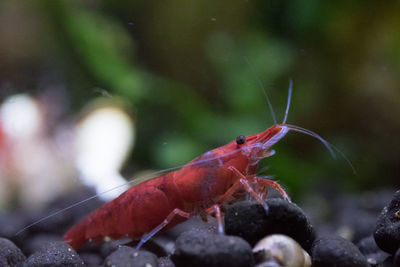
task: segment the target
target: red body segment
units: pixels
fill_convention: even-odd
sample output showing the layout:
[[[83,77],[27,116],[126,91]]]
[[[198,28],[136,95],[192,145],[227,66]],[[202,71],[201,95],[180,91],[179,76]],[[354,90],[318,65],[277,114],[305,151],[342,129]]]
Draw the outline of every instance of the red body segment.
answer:
[[[163,222],[176,208],[191,215],[195,215],[215,205],[219,205],[227,199],[222,197],[227,193],[235,198],[235,194],[243,193],[243,188],[236,190],[239,180],[243,183],[238,173],[253,183],[258,161],[263,158],[273,154],[266,151],[287,133],[285,126],[275,125],[265,131],[255,135],[247,136],[244,144],[240,144],[234,141],[226,145],[208,152],[193,160],[181,169],[136,185],[131,188],[112,201],[105,204],[100,208],[89,215],[82,221],[70,229],[64,236],[63,240],[76,249],[90,240],[101,241],[107,236],[117,240],[126,235],[134,239],[139,239],[144,235],[150,232]],[[162,230],[170,228],[186,219],[177,215]],[[233,166],[236,173],[231,170]],[[265,182],[260,186],[265,187]]]
[[[135,239],[139,238],[144,234],[150,231],[155,227],[177,206],[183,206],[183,202],[176,197],[169,199],[167,192],[174,190],[172,175],[174,173],[170,173],[152,180],[145,182],[131,188],[112,201],[105,204],[100,208],[92,213],[82,221],[71,229],[65,234],[63,239],[73,247],[78,248],[89,240],[97,242],[108,236],[114,239],[118,239],[126,235]],[[162,187],[165,191],[160,190]]]

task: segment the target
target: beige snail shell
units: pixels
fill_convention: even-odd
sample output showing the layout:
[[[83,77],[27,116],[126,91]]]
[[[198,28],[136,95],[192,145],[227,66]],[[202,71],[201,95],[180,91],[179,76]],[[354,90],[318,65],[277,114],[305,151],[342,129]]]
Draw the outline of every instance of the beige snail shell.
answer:
[[[311,267],[311,259],[308,253],[293,239],[285,235],[279,234],[274,234],[266,237],[261,240],[255,245],[253,249],[253,253],[255,254],[256,260],[260,263],[268,261],[274,261],[282,266],[289,267]]]

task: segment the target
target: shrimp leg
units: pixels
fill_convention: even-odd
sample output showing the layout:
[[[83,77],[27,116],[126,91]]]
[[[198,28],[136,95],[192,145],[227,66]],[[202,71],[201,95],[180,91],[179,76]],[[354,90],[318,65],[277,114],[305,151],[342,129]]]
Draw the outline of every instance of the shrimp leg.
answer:
[[[267,190],[262,191],[262,197],[259,196],[250,185],[248,182],[248,178],[233,166],[231,166],[227,168],[235,173],[234,174],[238,176],[239,180],[224,194],[218,202],[222,202],[224,201],[230,196],[241,186],[243,186],[245,190],[249,193],[263,206],[266,211],[268,211],[268,207],[264,200],[263,201],[263,197],[265,197]],[[255,177],[257,184],[260,185],[265,186],[266,189],[268,185],[269,186],[278,190],[283,197],[290,202],[290,198],[284,190],[277,182],[267,179],[256,177]]]
[[[178,215],[185,218],[189,218],[193,215],[191,214],[183,211],[177,208],[176,207],[166,218],[163,222],[156,227],[151,231],[143,236],[140,241],[136,247],[136,249],[138,249],[146,242],[150,239],[172,221],[175,216]],[[218,225],[218,232],[223,235],[224,231],[224,230],[222,222],[222,217],[219,205],[216,204],[205,210],[205,213],[209,214],[214,213],[217,219]]]
[[[277,182],[272,180],[259,177],[255,177],[256,180],[258,185],[263,185],[261,186],[267,187],[268,186],[273,188],[279,191],[283,198],[289,202],[291,202],[291,200],[287,193],[285,191]]]
[[[229,169],[235,173],[240,179],[232,185],[218,201],[216,204],[205,210],[205,214],[210,214],[214,213],[218,223],[218,232],[223,235],[224,229],[222,222],[222,218],[220,209],[220,205],[223,203],[231,196],[241,187],[242,187],[256,199],[264,208],[268,213],[268,206],[263,199],[263,198],[258,195],[250,185],[247,177],[234,167],[230,165]],[[190,218],[192,215],[179,209],[174,209],[166,218],[163,222],[156,227],[151,231],[143,236],[137,246],[137,250],[146,242],[167,225],[177,215],[186,218]],[[274,181],[258,177],[254,177],[259,185],[264,186],[266,189],[261,195],[266,195],[267,189],[267,186],[273,187],[279,191],[284,198],[290,201],[290,198],[280,185]]]
[[[229,166],[228,169],[232,171],[233,173],[239,177],[239,180],[222,196],[220,200],[224,200],[234,193],[236,190],[242,186],[245,190],[249,193],[263,206],[267,213],[268,211],[268,206],[265,202],[254,190],[250,185],[248,181],[248,180],[249,179],[233,166]]]
[[[161,230],[167,225],[171,222],[176,215],[180,215],[180,216],[188,219],[189,218],[193,215],[191,214],[181,210],[182,209],[175,208],[164,220],[164,221],[147,234],[143,235],[140,241],[136,247],[136,249],[138,249],[146,242]]]
[[[290,199],[288,195],[284,190],[277,182],[267,179],[259,177],[254,177],[258,185],[259,185],[265,188],[261,194],[262,197],[259,196],[248,183],[248,178],[241,173],[235,167],[231,166],[228,168],[241,178],[231,186],[225,193],[217,202],[218,203],[205,210],[203,214],[210,214],[214,213],[218,223],[218,231],[221,235],[224,231],[221,215],[220,206],[222,204],[237,191],[240,187],[244,187],[246,191],[252,195],[264,208],[268,212],[268,207],[263,199],[266,195],[268,191],[268,186],[274,188],[279,191],[284,198],[290,202]],[[203,217],[203,220],[206,220],[205,217]]]
[[[216,218],[217,218],[218,226],[218,230],[219,234],[223,234],[224,233],[224,229],[222,221],[221,211],[220,209],[220,205],[216,204],[205,210],[205,213],[208,214],[214,213]]]
[[[233,166],[230,166],[229,169],[235,173],[239,177],[245,179],[242,181],[238,181],[229,188],[220,199],[219,198],[218,204],[222,204],[223,203],[238,190],[239,187],[244,186],[246,190],[256,198],[260,204],[264,205],[264,200],[260,200],[258,196],[247,182],[248,179],[242,174]],[[262,158],[264,158],[272,156],[275,154],[275,150],[270,150],[263,153]],[[266,186],[262,193],[264,199],[268,191],[268,189]],[[281,190],[278,191],[283,191],[285,195],[287,195],[285,191],[278,185],[280,184],[276,184]],[[245,180],[247,185],[243,185]],[[250,188],[250,190],[247,189]]]

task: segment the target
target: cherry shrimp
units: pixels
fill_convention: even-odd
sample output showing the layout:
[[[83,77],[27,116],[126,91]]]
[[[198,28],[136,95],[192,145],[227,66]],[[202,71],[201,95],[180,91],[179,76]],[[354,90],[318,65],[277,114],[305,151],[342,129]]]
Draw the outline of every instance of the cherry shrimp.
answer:
[[[66,232],[62,239],[76,250],[88,241],[101,242],[107,237],[117,239],[127,236],[135,240],[140,240],[137,246],[138,249],[147,241],[161,231],[165,231],[195,215],[199,215],[204,218],[211,214],[216,217],[218,224],[218,232],[223,234],[224,230],[222,220],[224,204],[235,202],[247,192],[268,211],[268,206],[264,200],[268,192],[268,187],[276,188],[285,200],[291,201],[289,196],[277,182],[263,177],[257,177],[256,173],[259,161],[275,154],[271,147],[282,139],[289,131],[294,131],[309,135],[321,141],[333,156],[335,155],[331,145],[320,136],[312,131],[286,123],[290,105],[292,92],[292,80],[290,83],[287,104],[283,123],[277,124],[268,95],[266,98],[274,120],[274,125],[262,132],[247,136],[238,136],[234,141],[205,153],[185,165],[163,171],[171,171],[155,178],[145,180],[133,186],[118,197],[92,212],[85,218]],[[75,204],[59,212],[73,207],[97,196],[97,195]]]

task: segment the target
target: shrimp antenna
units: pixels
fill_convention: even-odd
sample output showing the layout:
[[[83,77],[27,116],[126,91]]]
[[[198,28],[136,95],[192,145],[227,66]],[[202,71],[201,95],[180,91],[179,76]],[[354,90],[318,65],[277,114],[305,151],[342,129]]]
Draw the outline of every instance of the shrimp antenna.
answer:
[[[342,157],[349,165],[352,170],[353,174],[356,175],[357,173],[355,168],[351,161],[346,157],[346,155],[335,146],[330,143],[324,139],[319,135],[312,131],[295,125],[285,124],[290,130],[296,131],[313,137],[317,139],[323,143],[324,145],[329,151],[333,158],[336,158],[336,154],[334,151],[338,152]]]
[[[330,144],[333,149],[338,152],[349,165],[350,166],[352,170],[354,175],[358,174],[357,173],[355,168],[351,161],[350,161],[346,155],[335,146],[331,144]]]
[[[353,174],[356,175],[357,173],[355,168],[351,161],[347,158],[345,154],[336,147],[324,139],[319,135],[312,131],[295,125],[285,124],[283,125],[287,127],[291,130],[305,134],[313,137],[317,139],[322,142],[324,146],[328,149],[330,153],[333,158],[336,158],[336,154],[335,151],[339,153],[342,157],[349,165],[352,170]]]
[[[288,95],[287,104],[285,112],[285,114],[282,124],[285,124],[286,123],[289,110],[291,101],[292,91],[293,85],[293,81],[290,77],[289,82],[289,86]]]
[[[269,108],[271,113],[272,119],[273,117],[274,124],[277,124],[276,116],[269,98],[263,85],[261,81],[257,75],[255,69],[250,62],[246,56],[244,56],[244,58],[246,62],[250,68],[256,79],[259,84],[260,88],[261,88],[263,93],[265,97]]]
[[[312,131],[295,125],[285,124],[284,126],[288,127],[289,129],[290,130],[291,130],[305,134],[313,137],[317,139],[321,142],[322,142],[324,146],[328,149],[333,158],[336,158],[336,155],[333,148],[332,149],[332,145],[316,133]]]

